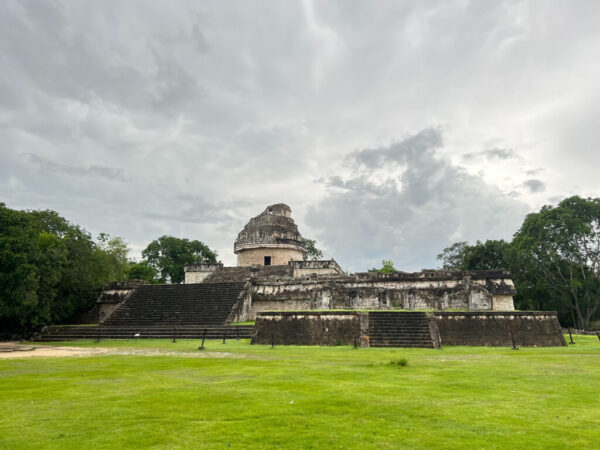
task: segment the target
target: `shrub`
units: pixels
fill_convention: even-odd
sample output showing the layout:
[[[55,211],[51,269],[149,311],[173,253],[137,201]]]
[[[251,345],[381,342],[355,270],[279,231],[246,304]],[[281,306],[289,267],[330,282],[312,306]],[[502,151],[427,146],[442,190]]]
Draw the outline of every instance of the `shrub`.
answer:
[[[394,366],[404,367],[408,365],[408,360],[405,358],[401,358],[397,360],[392,360],[389,364],[389,365]]]

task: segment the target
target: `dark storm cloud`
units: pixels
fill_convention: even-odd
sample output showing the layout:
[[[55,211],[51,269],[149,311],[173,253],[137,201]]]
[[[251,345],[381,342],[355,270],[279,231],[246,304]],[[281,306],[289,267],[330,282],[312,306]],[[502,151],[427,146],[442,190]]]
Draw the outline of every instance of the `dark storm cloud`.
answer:
[[[498,189],[488,185],[480,178],[472,175],[440,156],[437,151],[444,145],[441,132],[433,127],[388,146],[366,149],[350,154],[348,162],[360,171],[362,175],[332,176],[327,181],[328,186],[344,189],[330,192],[324,200],[310,210],[308,220],[311,226],[318,231],[318,238],[330,246],[329,250],[344,264],[355,270],[368,268],[380,263],[381,259],[393,259],[401,270],[416,270],[430,265],[436,254],[453,241],[481,239],[507,238],[515,231],[527,209],[524,204],[510,198]],[[360,255],[355,252],[355,248],[364,249]],[[381,171],[387,171],[387,176],[380,176]]]
[[[76,176],[89,177],[87,176],[97,177],[120,181],[126,181],[125,173],[122,168],[110,167],[96,165],[92,165],[84,167],[80,166],[73,166],[57,163],[40,157],[32,153],[22,154],[31,163],[44,171],[53,172],[58,172]]]
[[[526,0],[464,2],[448,0],[363,2],[305,0],[284,2],[157,0],[82,2],[63,0],[4,0],[0,6],[0,195],[13,208],[53,208],[92,231],[120,235],[139,249],[163,233],[200,239],[221,250],[225,263],[235,263],[230,244],[241,227],[269,203],[288,202],[302,231],[311,236],[321,230],[323,245],[336,250],[329,255],[364,269],[390,251],[408,266],[435,265],[434,255],[449,241],[502,235],[521,207],[510,196],[530,202],[533,210],[540,197],[524,181],[543,178],[548,196],[564,192],[583,193],[571,182],[596,190],[599,129],[591,118],[598,116],[599,1],[538,3],[533,9]],[[524,172],[544,165],[544,175]],[[469,172],[449,161],[463,161]],[[344,246],[340,235],[357,244]]]
[[[442,145],[442,139],[439,130],[432,128],[428,128],[413,136],[410,136],[400,142],[395,143],[387,147],[361,150],[351,154],[350,159],[369,169],[373,169],[389,163],[402,164],[413,163],[429,159],[434,151]]]
[[[542,181],[538,179],[529,179],[525,181],[524,180],[523,185],[526,189],[527,188],[530,193],[534,193],[543,192],[546,188],[546,184]]]
[[[122,38],[130,42],[119,41],[113,33],[112,26],[124,25],[131,18],[131,11],[123,11],[123,17],[115,17],[115,12],[109,8],[97,10],[95,14],[86,15],[85,9],[60,2],[34,1],[30,2],[8,2],[0,16],[0,41],[6,69],[0,77],[0,84],[14,84],[17,77],[28,84],[29,90],[20,91],[21,101],[32,101],[32,88],[58,99],[74,99],[81,102],[90,103],[100,100],[138,110],[152,111],[156,114],[169,114],[204,93],[196,80],[173,54],[179,45],[191,45],[185,36],[162,30],[141,45],[132,32],[122,29]],[[193,33],[197,42],[201,33],[197,26],[189,33]]]

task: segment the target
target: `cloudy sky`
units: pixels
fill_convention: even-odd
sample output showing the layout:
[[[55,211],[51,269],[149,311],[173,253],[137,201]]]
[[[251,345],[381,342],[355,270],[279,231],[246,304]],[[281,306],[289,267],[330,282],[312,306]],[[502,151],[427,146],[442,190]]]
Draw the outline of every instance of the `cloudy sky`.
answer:
[[[53,209],[96,235],[101,231],[125,238],[135,258],[150,241],[164,234],[202,240],[217,251],[225,264],[234,264],[233,239],[246,222],[271,203],[287,202],[302,234],[317,240],[328,258],[333,256],[346,270],[361,271],[391,258],[402,271],[437,267],[436,254],[456,240],[511,238],[526,214],[570,195],[600,196],[600,3],[596,1],[327,1],[86,1],[4,0],[0,4],[0,201],[14,209]]]

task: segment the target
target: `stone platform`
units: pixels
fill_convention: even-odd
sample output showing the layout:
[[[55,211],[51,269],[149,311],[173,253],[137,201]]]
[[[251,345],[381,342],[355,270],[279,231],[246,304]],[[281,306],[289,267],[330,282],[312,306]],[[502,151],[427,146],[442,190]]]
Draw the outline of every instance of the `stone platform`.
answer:
[[[555,312],[512,311],[452,312],[435,311],[429,312],[403,311],[389,311],[287,311],[259,313],[256,321],[254,342],[260,344],[291,345],[359,345],[363,347],[411,347],[440,348],[444,345],[492,346],[553,346],[567,345]]]

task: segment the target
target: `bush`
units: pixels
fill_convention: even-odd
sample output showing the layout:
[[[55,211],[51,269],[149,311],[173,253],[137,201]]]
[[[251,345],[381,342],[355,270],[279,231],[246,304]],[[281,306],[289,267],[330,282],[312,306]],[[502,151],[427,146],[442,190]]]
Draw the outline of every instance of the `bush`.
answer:
[[[394,366],[404,367],[408,365],[408,360],[405,358],[401,358],[397,360],[392,360],[389,364],[389,365]]]

